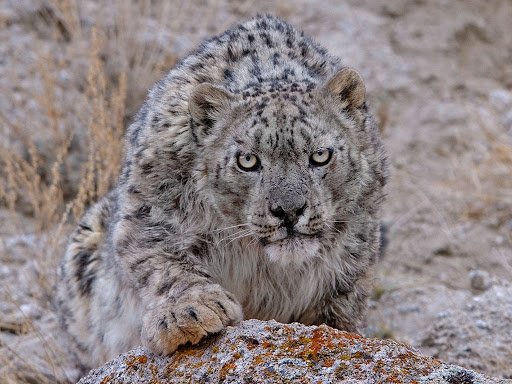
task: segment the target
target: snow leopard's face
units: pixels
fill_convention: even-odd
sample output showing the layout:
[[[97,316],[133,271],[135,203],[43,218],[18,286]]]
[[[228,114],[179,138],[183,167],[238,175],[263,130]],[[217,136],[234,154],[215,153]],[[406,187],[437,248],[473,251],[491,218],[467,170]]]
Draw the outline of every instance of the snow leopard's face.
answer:
[[[230,231],[232,238],[247,236],[257,239],[271,259],[281,262],[298,262],[320,255],[323,248],[328,248],[341,239],[347,223],[357,217],[359,200],[368,192],[368,187],[373,188],[377,177],[361,149],[370,139],[360,143],[361,132],[365,130],[365,111],[362,103],[359,109],[348,110],[349,105],[343,104],[310,86],[295,84],[282,89],[253,89],[238,97],[236,108],[216,117],[216,124],[206,141],[207,166],[207,188],[218,211],[225,219],[226,227],[236,226]]]

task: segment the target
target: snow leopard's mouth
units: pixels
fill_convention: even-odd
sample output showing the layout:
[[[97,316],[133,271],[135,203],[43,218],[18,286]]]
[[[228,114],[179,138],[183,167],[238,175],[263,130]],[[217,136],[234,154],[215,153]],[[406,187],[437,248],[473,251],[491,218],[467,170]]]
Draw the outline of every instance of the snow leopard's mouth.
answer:
[[[271,236],[265,237],[260,237],[261,244],[265,246],[271,244],[284,244],[290,242],[297,242],[306,241],[312,239],[318,239],[320,233],[312,233],[314,234],[300,232],[292,228],[280,227],[279,233],[275,233]]]
[[[321,244],[317,235],[303,234],[297,232],[293,236],[288,236],[269,242],[268,241],[264,247],[266,253],[270,260],[283,264],[294,263],[300,263],[306,260],[314,258],[318,256],[318,252]]]

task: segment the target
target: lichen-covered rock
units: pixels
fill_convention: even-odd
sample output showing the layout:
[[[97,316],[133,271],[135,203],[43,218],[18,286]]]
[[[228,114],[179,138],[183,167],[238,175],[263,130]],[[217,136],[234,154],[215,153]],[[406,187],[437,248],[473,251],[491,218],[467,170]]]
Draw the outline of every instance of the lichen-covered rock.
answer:
[[[138,348],[122,355],[98,369],[93,370],[78,383],[83,384],[134,383],[416,383],[441,383],[462,384],[511,382],[507,380],[492,379],[460,367],[448,365],[434,358],[422,356],[410,348],[390,340],[367,339],[361,336],[336,330],[326,326],[306,326],[299,324],[281,324],[274,321],[247,320],[237,327],[228,327],[226,331],[203,342],[197,346],[182,348],[170,357],[160,357]]]

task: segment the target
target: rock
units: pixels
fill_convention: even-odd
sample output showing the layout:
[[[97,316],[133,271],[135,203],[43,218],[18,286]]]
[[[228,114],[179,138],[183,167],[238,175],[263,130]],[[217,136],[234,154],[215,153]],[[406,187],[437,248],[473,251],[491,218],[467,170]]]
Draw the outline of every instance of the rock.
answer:
[[[512,133],[512,110],[508,110],[503,116],[502,121],[504,127],[507,132]]]
[[[389,286],[377,303],[376,307],[369,310],[367,320],[373,326],[365,331],[368,336],[392,335],[394,339],[408,343],[424,354],[438,358],[448,363],[460,365],[494,377],[512,378],[512,347],[512,332],[512,284],[482,270],[475,270],[473,285],[477,287],[488,287],[484,290],[476,289],[453,289],[440,284],[422,284],[418,281],[413,289],[410,285],[402,288]],[[414,308],[415,305],[420,311],[404,311],[405,308]]]
[[[504,111],[512,107],[512,93],[505,89],[495,89],[490,92],[489,96],[489,100],[494,107],[500,111]]]
[[[512,358],[512,332],[512,285],[502,281],[497,281],[489,286],[486,290],[475,296],[469,297],[465,301],[455,300],[446,295],[444,299],[450,301],[450,308],[446,309],[444,316],[432,320],[430,324],[417,334],[423,336],[421,345],[417,345],[422,350],[453,364],[460,364],[472,369],[488,372],[503,377],[512,378],[512,366],[510,362]],[[487,284],[484,279],[483,287]],[[480,287],[480,282],[476,285]]]
[[[448,243],[445,243],[441,245],[433,250],[433,254],[437,256],[453,256],[454,252],[453,247],[454,246]]]
[[[306,326],[297,323],[281,324],[274,321],[264,322],[256,320],[248,320],[235,327],[228,327],[224,332],[195,346],[182,348],[170,357],[160,357],[150,353],[139,347],[118,357],[100,368],[93,370],[85,377],[80,380],[79,384],[156,382],[161,383],[349,383],[403,383],[407,382],[428,383],[499,383],[505,380],[492,379],[460,367],[448,365],[434,358],[422,356],[411,348],[391,340],[368,339],[355,334],[339,331],[326,326]]]
[[[491,285],[491,279],[488,272],[481,270],[474,270],[469,273],[470,284],[472,289],[479,291],[484,291],[488,289]]]
[[[2,265],[0,267],[0,277],[7,276],[11,273],[11,269],[8,266]]]
[[[489,94],[489,100],[491,104],[497,112],[501,115],[500,120],[502,124],[506,131],[510,132],[512,129],[512,92],[505,89],[493,89]]]

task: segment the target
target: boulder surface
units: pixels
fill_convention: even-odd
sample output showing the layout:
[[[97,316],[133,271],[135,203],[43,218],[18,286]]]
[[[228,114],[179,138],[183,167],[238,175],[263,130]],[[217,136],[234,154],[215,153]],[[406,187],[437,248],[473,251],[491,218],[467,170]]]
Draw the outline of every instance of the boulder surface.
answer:
[[[446,364],[434,358],[423,356],[409,347],[390,340],[369,339],[358,335],[336,330],[327,326],[306,326],[297,323],[283,324],[273,321],[248,320],[235,327],[231,327],[195,346],[183,347],[170,357],[163,357],[152,354],[139,347],[118,357],[100,368],[92,370],[88,375],[80,380],[79,384],[140,383],[369,383],[445,383],[451,384],[504,383],[512,381],[490,378],[461,367]]]

